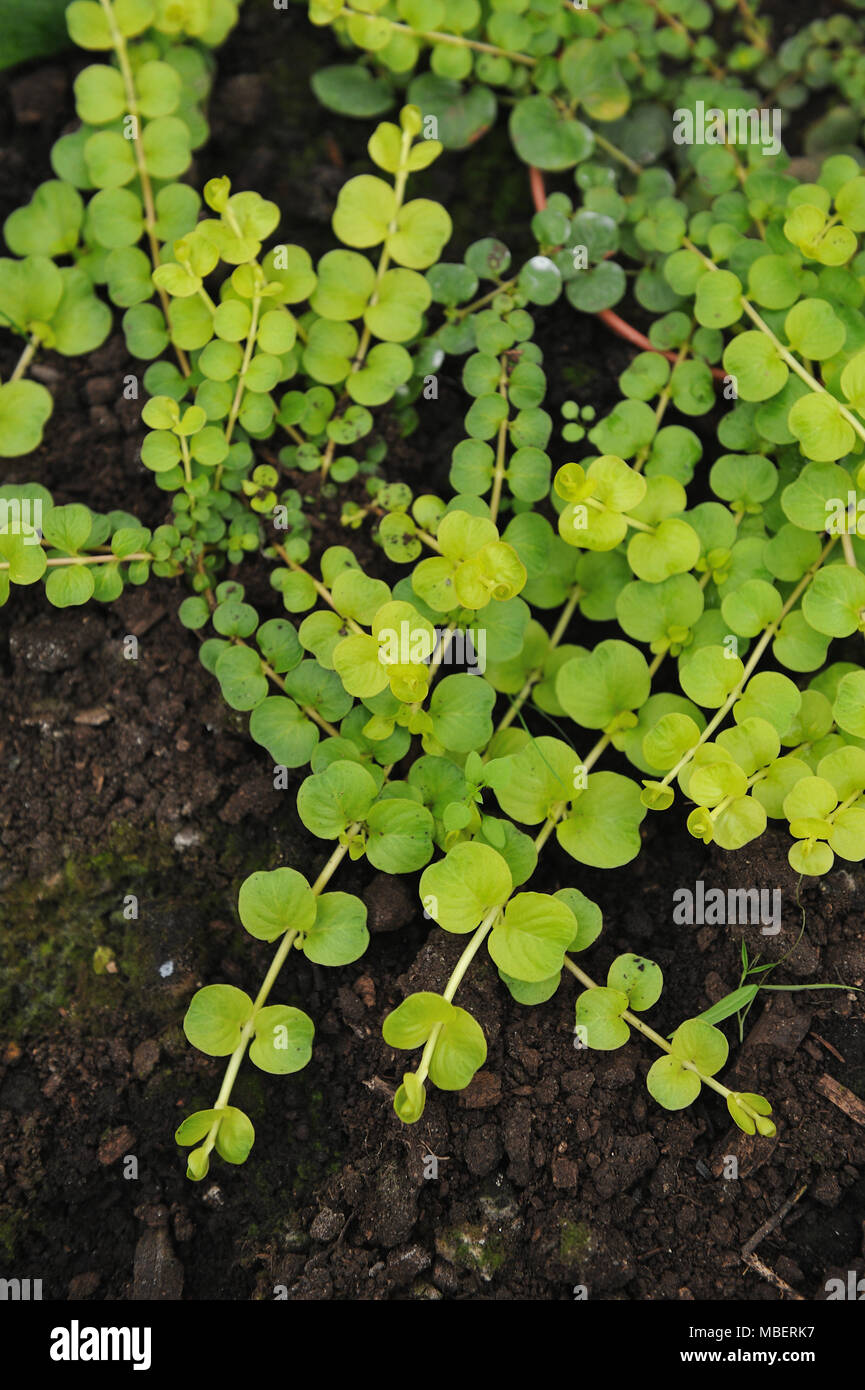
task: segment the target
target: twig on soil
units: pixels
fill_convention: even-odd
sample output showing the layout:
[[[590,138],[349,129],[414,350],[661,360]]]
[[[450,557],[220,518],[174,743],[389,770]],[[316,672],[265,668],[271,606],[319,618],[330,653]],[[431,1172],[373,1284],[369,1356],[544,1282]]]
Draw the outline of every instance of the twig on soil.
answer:
[[[796,1301],[805,1301],[802,1295],[798,1293],[755,1255],[745,1256],[745,1263],[781,1291]]]
[[[865,1102],[859,1097],[828,1074],[824,1074],[816,1083],[816,1089],[857,1124],[865,1126]]]
[[[807,1190],[807,1184],[799,1189],[794,1195],[787,1199],[777,1211],[763,1223],[742,1248],[742,1258],[747,1262],[762,1240],[778,1227],[789,1212]]]
[[[381,1093],[385,1095],[392,1101],[395,1093],[394,1088],[390,1087],[387,1083],[377,1076],[374,1076],[370,1081],[364,1080],[361,1082],[368,1090]]]
[[[810,1034],[813,1038],[836,1057],[842,1064],[846,1064],[846,1060],[838,1050],[830,1043],[820,1035],[812,1030]]]
[[[333,1252],[341,1248],[348,1229],[351,1223],[354,1220],[356,1212],[352,1211],[346,1220],[339,1234],[333,1247]]]

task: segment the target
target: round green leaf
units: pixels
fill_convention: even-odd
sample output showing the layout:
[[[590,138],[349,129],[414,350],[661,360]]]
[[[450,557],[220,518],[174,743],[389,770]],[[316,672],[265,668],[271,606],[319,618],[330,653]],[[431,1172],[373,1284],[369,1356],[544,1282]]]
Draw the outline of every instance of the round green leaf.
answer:
[[[560,170],[572,167],[591,156],[594,146],[594,138],[589,128],[569,114],[560,110],[549,96],[535,95],[519,100],[513,110],[509,122],[510,135],[517,153],[523,162],[545,170]]]
[[[369,812],[367,819],[368,833],[366,852],[369,862],[383,872],[394,874],[414,871],[428,863],[433,851],[432,834],[434,827],[433,817],[425,807],[412,800],[394,797],[390,797],[376,803]]]
[[[576,921],[569,907],[562,901],[546,894],[526,892],[518,894],[509,902],[501,919],[494,927],[488,939],[489,952],[496,965],[514,978],[534,983],[547,979],[561,969],[565,953],[575,936]]]
[[[301,786],[297,797],[298,812],[302,821],[311,832],[321,838],[336,838],[353,822],[365,820],[378,791],[376,781],[366,769],[353,761],[339,760],[330,765],[325,772],[308,777]]]
[[[471,842],[462,842],[453,846],[444,858],[426,868],[420,880],[420,894],[425,910],[446,931],[462,934],[473,931],[493,907],[506,903],[513,889],[512,877],[506,862],[497,851],[485,845]]]
[[[725,371],[735,379],[738,398],[744,401],[757,402],[768,400],[782,390],[788,380],[789,369],[781,357],[774,343],[762,331],[748,330],[735,337],[724,350],[723,360]]]
[[[637,709],[649,698],[651,684],[647,662],[639,649],[628,643],[613,639],[599,643],[592,652],[566,661],[559,670],[556,680],[556,695],[563,709],[583,728],[605,729],[624,712]]]
[[[633,859],[640,850],[639,828],[646,814],[638,786],[628,778],[609,772],[589,774],[586,789],[579,793],[568,816],[557,826],[557,838],[564,849],[579,862],[603,868],[619,867]]]
[[[255,1018],[255,1035],[249,1049],[250,1060],[263,1071],[279,1075],[290,1074],[301,1070],[310,1060],[314,1035],[313,1021],[299,1009],[282,1005],[272,1005],[260,1009]]]
[[[646,958],[629,953],[617,957],[613,962],[608,973],[607,983],[610,990],[620,991],[627,995],[629,1008],[636,1011],[645,1011],[654,1005],[660,997],[663,986],[663,976],[659,966]]]
[[[628,1006],[628,996],[621,991],[604,987],[593,987],[579,995],[576,1004],[576,1030],[589,1048],[603,1051],[614,1050],[624,1045],[630,1038],[630,1028],[621,1016]]]
[[[190,1004],[183,1022],[184,1032],[189,1042],[199,1050],[211,1056],[226,1056],[232,1053],[239,1043],[242,1029],[252,1014],[252,999],[243,991],[231,985],[209,985],[197,991]]]
[[[302,713],[294,701],[282,696],[269,696],[253,709],[250,718],[250,733],[253,739],[267,749],[275,764],[289,768],[301,767],[308,763],[319,741],[318,727]]]
[[[357,896],[338,891],[318,896],[315,921],[305,932],[302,949],[307,958],[320,965],[340,966],[352,963],[363,955],[369,942],[366,906]]]
[[[46,596],[52,605],[60,608],[83,605],[94,595],[95,581],[90,567],[76,566],[51,569],[46,576],[45,587]]]
[[[284,867],[269,871],[257,871],[245,879],[240,888],[238,907],[241,922],[250,934],[260,940],[274,941],[286,931],[306,932],[312,925],[316,916],[316,900],[304,876],[291,868]]]
[[[44,425],[52,413],[53,403],[51,395],[43,385],[24,379],[19,381],[0,384],[0,457],[13,457],[29,453],[41,443]]]
[[[671,1056],[664,1056],[656,1060],[650,1068],[646,1078],[647,1088],[654,1099],[666,1110],[676,1110],[685,1108],[696,1100],[701,1090],[701,1081],[695,1072],[684,1064],[681,1059]]]
[[[833,708],[834,718],[840,729],[859,738],[865,738],[865,671],[853,671],[846,674],[839,682]]]
[[[367,68],[356,63],[333,65],[318,69],[311,75],[311,86],[316,97],[325,106],[342,115],[366,119],[381,115],[393,106],[394,96],[393,90],[386,78],[373,75]]]
[[[809,625],[818,632],[835,637],[847,637],[865,626],[865,574],[844,564],[836,564],[824,567],[816,573],[802,600],[802,610]]]

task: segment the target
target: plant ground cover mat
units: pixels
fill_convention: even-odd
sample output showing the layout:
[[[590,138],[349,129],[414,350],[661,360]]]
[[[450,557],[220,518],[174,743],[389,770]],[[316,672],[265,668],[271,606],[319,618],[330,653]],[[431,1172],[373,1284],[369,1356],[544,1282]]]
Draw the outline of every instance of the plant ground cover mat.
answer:
[[[26,763],[53,730],[75,741],[81,782],[69,801],[90,818],[92,836],[101,804],[119,823],[101,855],[84,854],[86,841],[57,826],[8,825],[31,985],[13,979],[6,1089],[12,1115],[32,1116],[55,1095],[43,1069],[58,1047],[31,1055],[29,1040],[50,1037],[59,1007],[80,1039],[79,1065],[91,1076],[111,1062],[126,1078],[123,1101],[107,1112],[95,1095],[82,1202],[108,1169],[149,1152],[148,1200],[137,1219],[161,1230],[162,1206],[176,1252],[163,1277],[190,1290],[208,1285],[189,1242],[213,1212],[209,1239],[235,1292],[280,1283],[292,1296],[353,1297],[373,1250],[386,1252],[375,1292],[405,1296],[427,1287],[448,1298],[487,1287],[561,1297],[557,1281],[584,1276],[599,1296],[646,1297],[638,1257],[668,1237],[660,1212],[640,1219],[640,1239],[621,1220],[662,1191],[665,1153],[690,1153],[696,1141],[718,1190],[711,1247],[726,1257],[687,1270],[673,1263],[663,1297],[750,1296],[755,1276],[728,1259],[760,1224],[749,1173],[771,1174],[781,1205],[794,1169],[839,1214],[854,1209],[861,1161],[854,1119],[838,1120],[822,1078],[837,1073],[856,1094],[862,943],[855,925],[860,797],[858,536],[823,526],[849,512],[857,449],[821,458],[835,425],[856,432],[858,314],[851,281],[757,265],[744,244],[755,239],[717,170],[697,168],[695,186],[713,218],[671,247],[674,206],[647,216],[630,170],[620,191],[625,263],[645,254],[684,307],[663,308],[653,343],[679,360],[659,373],[660,354],[636,355],[602,330],[566,288],[561,246],[592,226],[576,198],[554,189],[540,223],[492,239],[482,214],[448,262],[449,196],[422,110],[363,133],[325,216],[266,250],[281,202],[279,158],[262,145],[260,196],[221,182],[238,133],[226,124],[202,147],[204,203],[190,226],[185,193],[156,270],[141,165],[125,184],[96,145],[72,264],[50,218],[74,204],[55,190],[11,223],[6,316],[29,333],[2,377],[12,392],[7,517],[42,506],[42,544],[8,526],[10,664],[40,716],[14,735]],[[242,1253],[273,1218],[228,1163],[282,1163],[288,1115],[294,1192],[288,1226],[249,1274]],[[673,916],[673,890],[699,882],[781,893],[780,921]],[[177,85],[161,71],[143,82],[142,151],[156,210],[181,183],[156,134]],[[807,187],[855,239],[857,173],[836,153]],[[808,1237],[783,1277],[813,1297],[846,1237],[830,1248]],[[713,1168],[759,1128],[734,1227]],[[165,1133],[167,1102],[204,1184],[188,1197]],[[351,1211],[366,1242],[334,1253],[321,1280],[310,1254],[338,1237]],[[140,379],[143,326],[167,337],[141,391],[125,397],[113,385]],[[802,1088],[840,1125],[829,1154],[815,1148],[815,1116],[794,1099]],[[105,466],[73,489],[67,465],[74,432]],[[133,78],[150,63],[176,71],[169,35],[139,55],[127,33]],[[123,1288],[122,1257],[99,1269],[67,1265],[61,1277]],[[733,409],[704,389],[718,360],[744,385]],[[103,76],[75,84],[80,120],[117,84]],[[774,246],[791,209],[748,209]],[[352,1136],[381,1133],[389,1158],[380,1174]],[[126,335],[98,343],[107,298],[122,311]],[[53,904],[70,915],[62,958],[51,960]],[[655,811],[690,799],[689,837]],[[115,986],[141,991],[140,1040]],[[20,1175],[36,1178],[23,1127],[12,1139]],[[26,1235],[15,1188],[7,1203],[14,1249]],[[157,749],[171,746],[185,769],[162,780]],[[142,245],[109,246],[128,212]],[[172,686],[170,650],[186,669],[194,699]],[[197,891],[177,888],[172,863],[186,855]],[[544,1220],[505,1230],[542,1194]],[[269,32],[260,16],[242,19],[252,46]],[[654,1045],[609,1050],[648,1026]],[[414,1124],[408,1150],[386,1106]],[[58,883],[53,864],[65,832],[69,865]],[[154,276],[154,301],[123,304]],[[784,1167],[773,1129],[796,1142]],[[93,685],[88,654],[101,653],[104,680]],[[542,1242],[521,1272],[521,1240]],[[583,342],[614,369],[594,373]]]

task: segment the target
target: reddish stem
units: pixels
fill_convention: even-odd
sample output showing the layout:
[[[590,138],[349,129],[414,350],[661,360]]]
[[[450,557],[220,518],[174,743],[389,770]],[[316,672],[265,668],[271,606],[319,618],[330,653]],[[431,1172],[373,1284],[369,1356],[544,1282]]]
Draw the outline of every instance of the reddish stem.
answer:
[[[644,351],[651,351],[663,356],[673,363],[677,363],[680,359],[676,353],[656,348],[646,336],[611,310],[599,311],[596,315],[606,326],[619,336]],[[532,197],[536,211],[542,211],[546,206],[546,191],[542,171],[534,166],[529,166],[529,178]],[[719,380],[726,380],[726,375],[721,369],[712,367],[712,376]]]
[[[536,211],[539,212],[544,210],[546,206],[546,191],[542,171],[534,166],[528,166],[530,187]]]

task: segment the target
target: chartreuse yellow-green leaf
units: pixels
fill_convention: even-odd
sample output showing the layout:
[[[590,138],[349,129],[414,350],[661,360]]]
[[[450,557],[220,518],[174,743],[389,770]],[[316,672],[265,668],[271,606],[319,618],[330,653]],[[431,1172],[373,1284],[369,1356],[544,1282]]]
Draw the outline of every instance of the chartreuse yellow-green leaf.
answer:
[[[471,842],[462,842],[453,846],[443,858],[425,869],[420,881],[420,895],[425,911],[446,931],[463,934],[473,931],[491,909],[505,903],[511,894],[513,882],[507,863],[499,853],[488,845]]]
[[[701,1076],[712,1076],[724,1066],[728,1055],[728,1044],[720,1029],[692,1018],[679,1026],[673,1034],[670,1054],[657,1059],[652,1065],[647,1076],[647,1086],[651,1095],[666,1109],[675,1110],[684,1108],[696,1099],[701,1089]]]

